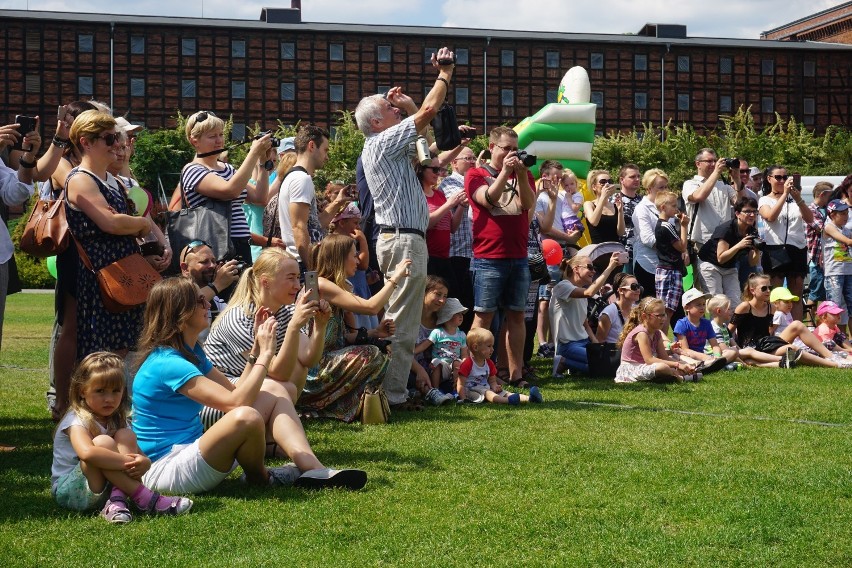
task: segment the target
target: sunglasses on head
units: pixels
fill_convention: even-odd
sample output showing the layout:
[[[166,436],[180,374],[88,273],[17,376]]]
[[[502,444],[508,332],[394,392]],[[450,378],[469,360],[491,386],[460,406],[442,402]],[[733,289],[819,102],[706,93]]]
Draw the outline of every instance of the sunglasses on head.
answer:
[[[216,117],[216,115],[211,111],[202,111],[197,113],[195,119],[195,126],[199,123],[204,122],[209,116]]]
[[[787,175],[784,175],[777,174],[773,175],[769,175],[768,178],[773,178],[777,181],[785,181],[791,176]]]
[[[187,255],[191,252],[195,252],[195,248],[196,249],[202,246],[206,246],[212,248],[210,244],[205,241],[201,240],[192,240],[183,250],[181,257],[181,262],[185,261]]]

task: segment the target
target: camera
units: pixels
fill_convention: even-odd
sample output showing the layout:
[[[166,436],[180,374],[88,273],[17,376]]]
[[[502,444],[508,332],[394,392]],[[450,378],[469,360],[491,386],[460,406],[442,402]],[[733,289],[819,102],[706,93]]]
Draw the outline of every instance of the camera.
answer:
[[[271,131],[259,132],[254,138],[255,140],[259,139],[269,134],[273,134],[270,139],[273,148],[277,148],[280,144],[280,139],[275,136],[273,131],[269,130]]]
[[[437,61],[439,65],[444,66],[448,65],[452,65],[456,63],[456,57],[454,53],[452,58],[439,58]]]
[[[758,234],[756,230],[748,232],[747,237],[752,237],[752,241],[751,248],[760,251],[764,250],[765,244],[766,246],[765,240],[761,239]]]
[[[723,158],[725,166],[729,169],[738,169],[740,164],[739,160],[735,158]]]
[[[536,155],[530,154],[524,150],[518,150],[517,155],[518,159],[523,163],[525,167],[529,168],[533,167],[536,163],[538,159]]]
[[[229,254],[224,256],[218,261],[218,265],[220,266],[227,262],[231,260],[236,260],[237,262],[235,267],[237,270],[237,275],[241,275],[246,267],[246,265],[241,255],[233,255]]]
[[[426,138],[420,135],[415,142],[415,147],[417,154],[418,163],[422,166],[427,166],[431,164],[432,158],[428,142]]]

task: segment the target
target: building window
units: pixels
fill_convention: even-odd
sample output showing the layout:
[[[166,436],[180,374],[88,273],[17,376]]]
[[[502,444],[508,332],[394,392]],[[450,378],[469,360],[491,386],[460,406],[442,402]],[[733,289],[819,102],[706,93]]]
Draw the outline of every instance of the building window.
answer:
[[[130,53],[136,55],[141,55],[145,53],[145,36],[131,36],[130,41]]]
[[[732,112],[732,97],[727,95],[721,95],[719,99],[719,111],[723,113],[728,113]]]
[[[550,89],[546,90],[546,103],[556,103],[557,101],[558,94],[558,90],[556,89]]]
[[[93,35],[89,34],[78,34],[78,49],[80,53],[91,53],[94,51],[93,46]]]
[[[515,54],[514,50],[509,50],[503,49],[505,50],[501,50],[501,65],[507,67],[514,67],[515,63]]]
[[[648,66],[647,61],[647,54],[634,54],[634,70],[639,71],[647,71]]]
[[[647,92],[635,92],[634,95],[634,108],[638,110],[643,110],[647,109]]]
[[[246,58],[246,44],[245,40],[232,40],[231,45],[231,56],[234,58]]]
[[[241,141],[246,138],[246,129],[245,124],[241,123],[233,123],[232,125],[230,134],[231,140]]]
[[[428,47],[424,48],[424,61],[427,65],[431,64],[431,58],[433,53],[437,53],[437,49],[433,47]]]
[[[689,72],[690,68],[690,57],[686,55],[682,55],[677,57],[677,68],[678,72]]]
[[[330,85],[329,98],[330,102],[343,102],[344,98],[344,92],[343,85]]]
[[[145,79],[141,78],[130,78],[130,96],[135,97],[145,97]]]
[[[282,60],[295,60],[295,51],[296,50],[295,43],[291,42],[281,42],[280,47],[280,56]]]
[[[501,102],[502,106],[506,107],[510,107],[514,106],[514,89],[501,89]]]
[[[774,75],[774,60],[770,59],[765,59],[761,61],[761,74],[765,76],[770,76]]]
[[[761,98],[761,112],[768,114],[774,113],[774,97],[767,96]]]
[[[592,91],[591,93],[590,102],[594,104],[598,107],[598,110],[602,110],[604,104],[604,100],[603,91]]]
[[[385,63],[391,62],[391,46],[387,45],[379,45],[377,48],[377,56],[378,62]]]
[[[231,97],[234,99],[246,99],[246,86],[245,81],[239,80],[231,80]]]
[[[383,95],[387,93],[390,89],[391,87],[388,85],[379,85],[377,90],[378,94],[382,94]]]
[[[677,111],[688,111],[690,107],[690,98],[689,94],[677,94]]]
[[[281,83],[280,88],[280,97],[282,101],[295,101],[295,83],[290,82],[288,83]]]
[[[30,51],[39,50],[43,49],[42,48],[41,34],[38,31],[29,31],[26,35],[26,49]]]
[[[181,94],[182,98],[195,98],[197,93],[196,80],[192,79],[187,80],[182,80],[181,85]]]
[[[456,59],[456,65],[469,65],[469,50],[466,48],[459,48],[455,51]]]
[[[803,106],[804,114],[811,115],[815,114],[815,98],[804,98],[803,102]]]
[[[78,96],[94,96],[93,85],[93,77],[89,76],[78,76]]]
[[[27,93],[31,93],[36,94],[41,93],[41,84],[39,75],[26,75],[25,80],[25,89]]]
[[[590,57],[590,68],[595,70],[599,70],[604,68],[604,57],[603,53],[592,53]]]
[[[455,103],[458,105],[465,105],[469,104],[469,89],[466,87],[458,87],[454,89],[455,99]]]
[[[329,59],[332,61],[344,61],[344,53],[343,44],[329,44]]]
[[[195,38],[183,38],[181,44],[181,50],[183,56],[196,56],[197,52],[197,44]]]
[[[720,74],[732,74],[732,59],[727,57],[722,57],[719,61],[719,70]]]
[[[547,51],[545,59],[546,59],[546,68],[559,68],[560,64],[560,53],[557,51]]]
[[[803,75],[806,77],[815,77],[815,68],[816,66],[814,61],[803,61]]]

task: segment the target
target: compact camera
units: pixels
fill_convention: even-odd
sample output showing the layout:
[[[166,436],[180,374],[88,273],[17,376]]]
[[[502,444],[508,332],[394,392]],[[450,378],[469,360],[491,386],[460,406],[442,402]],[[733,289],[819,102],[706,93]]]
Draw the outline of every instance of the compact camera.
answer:
[[[738,169],[740,165],[740,161],[738,159],[734,158],[723,158],[725,165],[728,169]]]
[[[254,138],[256,140],[261,138],[269,134],[273,134],[270,139],[273,148],[277,148],[280,144],[280,139],[275,136],[272,130],[269,131],[261,132],[257,134]]]

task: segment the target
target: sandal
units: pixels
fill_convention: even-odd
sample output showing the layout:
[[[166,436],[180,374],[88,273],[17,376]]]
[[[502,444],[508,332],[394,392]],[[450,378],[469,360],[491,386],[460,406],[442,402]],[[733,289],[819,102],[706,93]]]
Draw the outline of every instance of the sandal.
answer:
[[[174,516],[183,514],[189,511],[193,505],[193,501],[184,497],[164,497],[164,499],[170,499],[171,501],[167,509],[158,509],[157,505],[162,497],[157,491],[151,491],[152,495],[145,507],[138,507],[143,511],[149,514],[160,515]]]
[[[112,498],[107,501],[100,514],[106,521],[112,524],[125,524],[132,521],[132,514],[128,508],[124,498]]]
[[[521,389],[529,389],[531,384],[522,377],[516,379],[508,381],[508,384],[513,387]]]
[[[508,384],[510,380],[510,371],[506,368],[499,368],[496,375],[498,384],[503,385]]]

